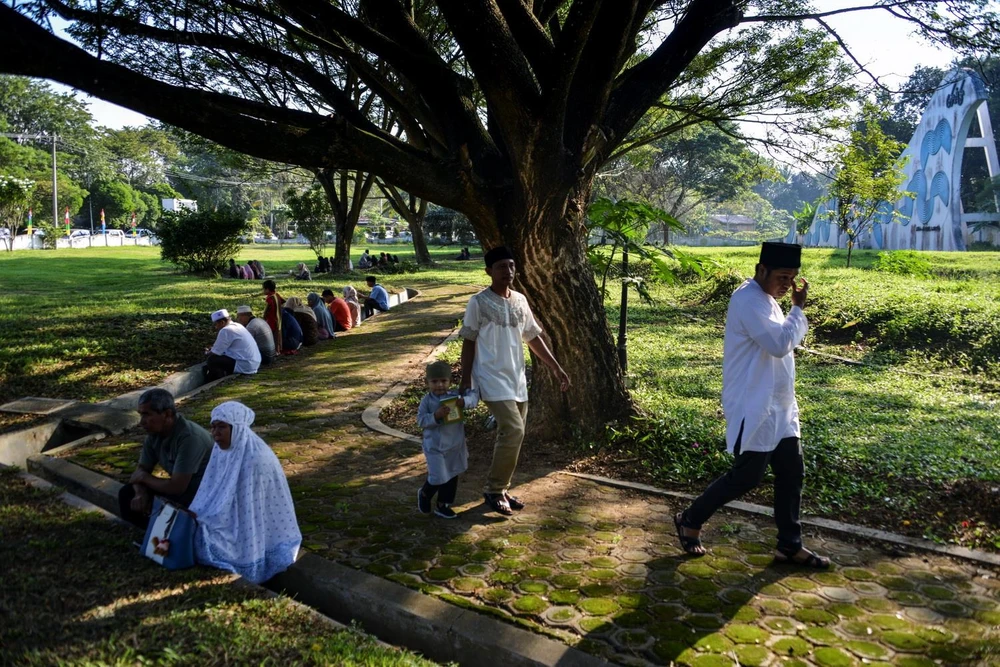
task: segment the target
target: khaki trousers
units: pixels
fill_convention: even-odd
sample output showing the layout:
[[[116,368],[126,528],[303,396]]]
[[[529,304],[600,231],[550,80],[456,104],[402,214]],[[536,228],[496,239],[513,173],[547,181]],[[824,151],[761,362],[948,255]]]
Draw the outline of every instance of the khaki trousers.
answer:
[[[505,401],[484,401],[497,423],[497,433],[493,457],[484,492],[489,493],[503,493],[509,488],[512,476],[516,467],[522,442],[524,437],[528,402],[517,402],[513,400]]]

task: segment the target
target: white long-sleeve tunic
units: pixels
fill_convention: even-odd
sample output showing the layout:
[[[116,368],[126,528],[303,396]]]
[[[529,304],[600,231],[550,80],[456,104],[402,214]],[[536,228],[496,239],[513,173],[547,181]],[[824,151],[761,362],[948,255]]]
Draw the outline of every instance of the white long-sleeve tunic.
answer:
[[[423,430],[422,446],[428,466],[428,482],[433,485],[443,484],[466,470],[468,466],[468,453],[463,422],[448,424],[439,423],[433,415],[441,406],[442,401],[460,395],[456,392],[450,392],[440,397],[428,392],[419,404],[417,422]],[[478,405],[478,398],[475,391],[469,391],[463,397],[466,411]]]
[[[793,350],[803,339],[809,326],[801,308],[793,306],[786,317],[775,299],[766,293],[754,279],[749,279],[734,291],[729,304],[725,328],[723,360],[723,382],[722,403],[727,422],[726,437],[728,451],[733,452],[742,427],[741,451],[771,452],[782,438],[800,436],[799,413],[794,391],[795,367]]]

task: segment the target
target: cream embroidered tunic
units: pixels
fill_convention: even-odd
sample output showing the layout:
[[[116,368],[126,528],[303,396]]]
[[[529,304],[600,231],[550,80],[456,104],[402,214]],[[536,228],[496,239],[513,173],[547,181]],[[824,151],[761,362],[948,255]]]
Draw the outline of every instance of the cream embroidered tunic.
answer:
[[[794,391],[795,369],[793,350],[804,339],[808,326],[802,309],[794,305],[786,318],[775,299],[766,293],[755,280],[749,279],[733,292],[728,308],[724,336],[722,404],[727,422],[726,438],[728,451],[732,453],[741,430],[742,434],[740,451],[772,452],[783,437],[800,437],[799,413]]]
[[[542,330],[535,320],[524,295],[511,289],[510,298],[504,298],[487,288],[470,299],[459,335],[476,343],[476,353],[472,370],[473,388],[478,390],[482,401],[507,401],[527,402],[528,398],[525,370],[523,342],[529,342],[539,335]]]

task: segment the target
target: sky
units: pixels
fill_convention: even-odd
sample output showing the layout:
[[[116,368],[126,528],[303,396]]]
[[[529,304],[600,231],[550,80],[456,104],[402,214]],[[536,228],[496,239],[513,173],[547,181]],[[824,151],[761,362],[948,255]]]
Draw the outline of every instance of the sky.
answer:
[[[855,56],[889,87],[893,88],[904,82],[916,65],[946,67],[955,56],[952,52],[938,48],[911,35],[909,25],[883,11],[866,11],[829,17],[828,23],[837,30]],[[114,128],[144,125],[148,120],[145,116],[82,93],[77,93],[80,98],[88,102],[98,125]],[[843,0],[820,0],[814,4],[820,12],[860,4]]]

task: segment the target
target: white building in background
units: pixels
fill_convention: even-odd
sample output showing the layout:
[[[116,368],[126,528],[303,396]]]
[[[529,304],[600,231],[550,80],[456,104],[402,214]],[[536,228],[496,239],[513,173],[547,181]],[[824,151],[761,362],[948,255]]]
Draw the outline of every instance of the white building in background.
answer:
[[[183,210],[193,212],[197,212],[198,209],[196,200],[172,198],[172,199],[164,198],[160,200],[164,211],[178,212]]]
[[[990,178],[1000,174],[995,141],[986,101],[987,91],[982,79],[973,70],[957,69],[947,73],[925,110],[914,134],[902,155],[907,158],[901,192],[909,192],[914,196],[904,196],[894,203],[884,202],[880,219],[858,241],[858,248],[933,250],[965,250],[973,241],[987,241],[997,244],[1000,238],[995,230],[969,234],[969,224],[997,217],[997,213],[964,213],[961,198],[961,176],[965,148],[984,149]],[[836,209],[835,200],[819,204],[812,224],[802,240],[804,245],[846,248],[847,236],[830,220],[830,213]],[[978,119],[981,137],[968,137],[974,119]],[[787,239],[795,241],[794,228]]]

